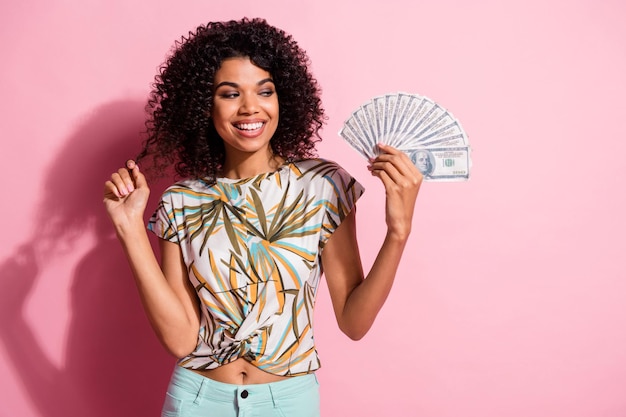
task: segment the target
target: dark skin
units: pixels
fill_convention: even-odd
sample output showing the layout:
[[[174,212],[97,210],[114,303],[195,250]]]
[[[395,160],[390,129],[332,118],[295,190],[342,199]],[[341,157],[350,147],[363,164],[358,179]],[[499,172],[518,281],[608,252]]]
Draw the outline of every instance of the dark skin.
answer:
[[[380,155],[370,161],[370,172],[381,180],[386,194],[386,235],[372,268],[366,276],[363,270],[356,235],[355,209],[347,216],[328,241],[322,254],[322,261],[335,315],[340,329],[351,339],[358,340],[368,332],[391,289],[402,254],[410,233],[416,199],[423,179],[422,175],[404,153],[386,145],[379,144]],[[161,265],[151,249],[143,219],[150,190],[144,176],[134,161],[129,161],[126,166],[113,173],[104,190],[104,203],[131,266],[144,308],[158,337],[169,352],[178,357],[184,357],[195,349],[200,323],[198,298],[188,279],[180,248],[175,243],[160,241]],[[276,130],[278,102],[267,93],[269,74],[254,65],[246,58],[235,58],[225,62],[215,76],[215,85],[226,83],[233,94],[221,101],[218,90],[213,112],[216,125],[223,127],[221,134],[225,143],[226,157],[223,175],[233,178],[248,177],[271,171],[283,162],[280,158],[273,156],[269,141]],[[236,384],[251,384],[273,382],[282,378],[262,371],[242,358],[202,374],[220,382]],[[243,123],[246,129],[240,133]]]

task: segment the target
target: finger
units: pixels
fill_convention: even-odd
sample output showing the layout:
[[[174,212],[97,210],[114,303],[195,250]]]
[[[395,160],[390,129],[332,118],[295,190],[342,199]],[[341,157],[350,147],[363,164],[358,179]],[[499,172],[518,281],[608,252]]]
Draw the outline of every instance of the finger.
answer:
[[[402,176],[401,172],[398,169],[391,161],[386,161],[378,159],[370,165],[370,171],[375,175],[379,176],[383,171],[387,177],[391,180],[396,182],[400,180]]]
[[[134,181],[130,173],[127,168],[121,168],[116,172],[112,174],[110,180],[117,189],[118,193],[122,196],[125,196],[131,193],[134,189]]]
[[[147,182],[146,178],[140,170],[138,165],[132,161],[132,166],[131,173],[136,188],[140,188],[147,187]]]
[[[403,154],[403,152],[393,147],[383,143],[378,143],[377,146],[383,153],[387,153],[396,155],[399,154]]]
[[[419,170],[415,169],[410,169],[407,165],[396,160],[395,163],[389,162],[376,162],[372,168],[372,173],[382,179],[387,192],[413,193],[419,190],[423,177]],[[382,172],[386,175],[381,175]]]
[[[386,190],[389,190],[395,183],[386,171],[381,169],[375,169],[371,171],[373,175],[379,178],[383,184]]]
[[[373,162],[387,162],[394,165],[394,166],[401,175],[414,179],[418,179],[422,177],[421,173],[405,153],[394,148],[387,146],[391,151],[380,155]],[[382,168],[382,165],[378,165],[377,168]]]
[[[133,191],[136,187],[136,181],[139,174],[139,169],[137,164],[132,160],[128,160],[126,163],[126,168],[119,169],[118,171],[124,182],[129,193]]]
[[[104,196],[105,200],[108,199],[118,199],[123,197],[117,186],[110,180],[109,180],[105,182],[104,189]]]
[[[405,168],[410,168],[415,166],[411,161],[406,153],[395,148],[385,145],[381,145],[383,150],[384,147],[384,152],[378,155],[376,159],[380,159],[382,161],[389,161],[400,164],[404,165]]]
[[[401,155],[396,155],[387,154],[379,156],[371,165],[372,170],[384,170],[395,182],[402,182],[406,178],[414,178],[417,174],[411,169],[411,165],[410,161],[404,160]]]
[[[415,168],[415,166],[405,152],[393,147],[383,143],[377,144],[378,148],[383,152],[378,155],[378,157],[383,157],[383,160],[388,160],[388,156],[396,157],[390,160],[395,160],[397,157],[407,169]]]
[[[124,173],[121,169],[120,171],[113,173],[109,181],[112,183],[116,190],[116,194],[122,197],[128,195],[130,192],[129,188],[127,185],[130,181],[132,184],[132,180],[128,175],[128,173]]]

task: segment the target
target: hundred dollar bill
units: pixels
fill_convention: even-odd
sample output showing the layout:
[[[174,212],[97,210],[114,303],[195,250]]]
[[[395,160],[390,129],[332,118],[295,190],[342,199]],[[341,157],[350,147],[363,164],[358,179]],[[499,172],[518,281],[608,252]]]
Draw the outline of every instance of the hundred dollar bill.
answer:
[[[399,149],[407,149],[420,147],[434,147],[446,145],[467,145],[467,136],[459,123],[455,120],[450,120],[447,125],[439,126],[436,130],[429,132],[417,137],[408,133],[402,133],[397,136],[396,141]]]
[[[371,100],[376,115],[376,119],[378,127],[377,134],[378,132],[378,141],[383,141],[384,135],[385,137],[388,121],[387,122],[386,104],[386,100],[384,96],[379,96],[381,97],[376,97]]]
[[[400,92],[378,96],[363,104],[353,112],[345,122],[339,134],[347,143],[367,159],[375,157],[380,153],[376,143],[385,143],[406,153],[412,161],[424,174],[427,181],[462,181],[468,179],[471,166],[470,149],[467,136],[460,123],[449,111],[429,98],[419,95]]]
[[[386,138],[388,136],[394,132],[393,127],[394,129],[395,119],[397,115],[397,111],[396,107],[398,99],[398,95],[392,94],[387,94],[384,96],[385,106],[385,129],[383,133]]]
[[[378,154],[378,150],[375,145],[378,141],[376,134],[376,130],[372,119],[369,119],[365,111],[357,111],[353,112],[351,118],[362,134],[358,135],[357,139],[361,141],[362,147],[368,151],[372,156],[376,156]]]
[[[365,135],[359,128],[354,118],[350,118],[352,119],[347,120],[342,128],[339,132],[339,135],[351,146],[367,159],[374,156],[370,147],[367,143],[368,142],[362,139]]]
[[[423,97],[419,96],[404,95],[399,97],[400,104],[398,106],[398,110],[402,112],[398,115],[399,118],[394,127],[395,132],[404,132],[408,130],[411,125],[421,118],[425,110],[425,106],[429,104],[427,100]]]
[[[449,181],[464,181],[468,180],[471,166],[470,151],[470,146],[451,146],[447,147],[418,148],[406,153],[411,160],[424,176],[424,181],[436,181],[440,182]]]
[[[397,133],[395,132],[400,132],[404,121],[408,119],[407,112],[410,112],[413,108],[409,106],[410,102],[414,100],[418,100],[420,97],[415,95],[411,95],[406,93],[397,93],[399,94],[389,96],[397,96],[395,108],[393,112],[391,125],[390,132]],[[392,146],[394,144],[388,143]]]
[[[382,125],[383,121],[379,119],[378,110],[374,102],[368,102],[361,106],[362,112],[359,114],[365,117],[365,123],[369,125],[372,132],[372,144],[374,145],[379,142],[382,138]]]

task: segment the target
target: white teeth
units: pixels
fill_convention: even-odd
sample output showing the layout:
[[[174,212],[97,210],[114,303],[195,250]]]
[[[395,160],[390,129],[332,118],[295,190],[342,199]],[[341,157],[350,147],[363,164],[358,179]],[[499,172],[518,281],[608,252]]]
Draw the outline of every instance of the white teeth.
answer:
[[[256,123],[246,123],[234,125],[239,129],[242,130],[253,130],[260,129],[263,125],[263,123],[262,122],[258,122]]]

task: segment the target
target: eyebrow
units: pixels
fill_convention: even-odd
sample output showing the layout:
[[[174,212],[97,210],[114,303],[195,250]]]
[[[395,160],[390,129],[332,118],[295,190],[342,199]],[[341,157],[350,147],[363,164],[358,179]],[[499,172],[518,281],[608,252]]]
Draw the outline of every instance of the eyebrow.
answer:
[[[215,88],[216,90],[221,87],[224,86],[229,86],[234,88],[238,88],[240,86],[236,83],[227,81],[226,81],[219,83]],[[260,86],[264,84],[269,82],[274,83],[273,79],[271,78],[265,78],[256,83],[257,86]]]

